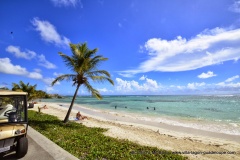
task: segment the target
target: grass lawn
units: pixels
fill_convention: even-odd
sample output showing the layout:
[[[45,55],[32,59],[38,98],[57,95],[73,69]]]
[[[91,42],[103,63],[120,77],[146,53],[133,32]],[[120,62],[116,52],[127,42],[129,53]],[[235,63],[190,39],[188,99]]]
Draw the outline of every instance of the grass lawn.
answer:
[[[172,154],[170,151],[160,150],[155,147],[142,146],[127,140],[121,140],[103,135],[106,129],[98,128],[90,128],[78,123],[74,122],[69,122],[65,124],[61,121],[55,116],[53,116],[33,111],[28,111],[29,123],[30,126],[70,153],[80,159],[115,159],[113,160],[122,159],[134,159],[138,160],[145,159],[167,159],[165,160],[177,159],[182,160],[187,158],[180,155]]]

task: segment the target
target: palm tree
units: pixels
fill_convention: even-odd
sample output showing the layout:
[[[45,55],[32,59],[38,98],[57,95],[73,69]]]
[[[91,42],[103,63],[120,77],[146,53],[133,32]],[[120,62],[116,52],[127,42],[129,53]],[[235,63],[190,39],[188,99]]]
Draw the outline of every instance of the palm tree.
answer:
[[[63,59],[63,60],[68,68],[69,67],[73,73],[74,74],[65,74],[57,77],[52,83],[53,86],[56,82],[58,82],[63,80],[72,81],[73,81],[73,85],[76,85],[76,89],[69,108],[66,116],[64,120],[64,124],[68,121],[74,102],[78,92],[79,87],[82,85],[94,96],[99,99],[102,99],[102,97],[98,91],[92,87],[89,81],[90,79],[94,82],[102,82],[107,81],[114,85],[114,81],[110,78],[110,74],[107,71],[103,70],[98,70],[97,68],[99,64],[103,61],[109,60],[107,59],[109,58],[105,58],[100,55],[95,55],[95,54],[98,50],[97,48],[92,50],[88,48],[86,43],[80,44],[74,44],[70,43],[70,48],[72,52],[72,56],[69,56],[60,52],[58,53]]]
[[[34,94],[36,98],[40,98],[38,99],[43,98],[49,98],[50,96],[44,91],[40,90],[36,90]]]
[[[28,94],[28,101],[33,100],[31,99],[35,98],[35,95],[34,94],[36,90],[37,84],[33,85],[33,86],[28,83],[26,85],[24,82],[20,81],[19,84],[13,83],[12,84],[13,87],[12,90],[13,91],[27,92]]]
[[[10,90],[6,87],[1,87],[0,90]]]

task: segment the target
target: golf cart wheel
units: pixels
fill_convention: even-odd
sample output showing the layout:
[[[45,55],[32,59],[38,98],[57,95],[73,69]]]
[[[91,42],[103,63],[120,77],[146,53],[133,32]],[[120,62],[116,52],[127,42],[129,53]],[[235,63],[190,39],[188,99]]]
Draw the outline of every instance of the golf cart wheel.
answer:
[[[16,154],[18,158],[21,158],[25,156],[28,150],[28,139],[25,137],[20,137],[22,138],[18,139],[17,143]]]

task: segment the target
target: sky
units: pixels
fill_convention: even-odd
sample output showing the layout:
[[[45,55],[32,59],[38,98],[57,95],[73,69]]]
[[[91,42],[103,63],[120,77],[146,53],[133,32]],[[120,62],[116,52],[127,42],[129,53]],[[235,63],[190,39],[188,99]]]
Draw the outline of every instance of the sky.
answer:
[[[99,48],[97,54],[109,59],[100,65],[99,69],[107,70],[115,84],[90,82],[102,95],[174,95],[197,94],[240,94],[240,0],[138,0],[20,0],[0,0],[0,87],[12,88],[12,83],[17,83],[21,80],[32,85],[37,84],[37,90],[42,90],[48,93],[64,95],[73,95],[76,87],[72,86],[72,82],[63,81],[51,87],[51,83],[58,75],[72,73],[66,66],[58,53],[61,52],[70,56],[72,54],[69,47],[69,43],[78,44],[87,42],[89,49]],[[85,88],[80,87],[79,95],[89,95]]]

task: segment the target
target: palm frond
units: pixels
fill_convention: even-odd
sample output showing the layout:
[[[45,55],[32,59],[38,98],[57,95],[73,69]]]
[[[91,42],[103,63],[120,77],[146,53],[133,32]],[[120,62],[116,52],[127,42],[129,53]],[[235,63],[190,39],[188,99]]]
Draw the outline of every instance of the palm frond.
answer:
[[[73,54],[74,55],[79,54],[78,51],[77,45],[70,43],[70,47]]]
[[[27,86],[23,81],[21,81],[19,82],[19,86],[20,86],[22,90],[26,90],[26,89],[29,84],[28,82]]]
[[[98,48],[94,48],[96,49],[90,50],[88,49],[84,56],[86,58],[91,58],[93,55],[94,57],[94,55],[98,50]]]
[[[36,91],[37,84],[33,85],[30,85],[30,83],[25,84],[23,81],[20,81],[19,84],[14,83],[12,84],[13,86],[12,90],[15,91],[20,91],[27,92],[28,94],[28,100],[32,100],[30,99],[34,98],[34,94]]]
[[[79,44],[77,45],[78,49],[79,50],[82,57],[85,57],[85,53],[89,50],[88,49],[86,41],[85,43]]]
[[[74,67],[74,60],[70,57],[67,55],[60,52],[58,54],[62,57],[64,62],[65,62],[66,66],[70,68],[72,70],[74,70],[73,65]]]
[[[93,57],[89,63],[91,64],[91,69],[94,69],[98,67],[102,61],[105,61],[109,59],[104,57],[103,57],[100,55]]]
[[[92,96],[96,97],[98,99],[102,99],[102,97],[98,90],[94,89],[89,83],[87,80],[83,85],[85,86],[88,91],[92,94]]]
[[[114,83],[112,79],[107,77],[101,76],[93,76],[90,78],[94,81],[99,82],[103,82],[107,81],[113,85],[114,85]]]
[[[106,76],[110,78],[111,75],[109,74],[110,73],[105,70],[94,70],[96,71],[87,72],[86,75],[91,76],[97,76],[102,75]]]
[[[18,90],[19,88],[20,90],[20,86],[18,84],[14,83],[12,83],[13,88],[11,89],[14,91]]]
[[[56,83],[64,80],[71,81],[69,80],[73,80],[77,77],[76,76],[75,74],[63,74],[65,75],[61,75],[55,78],[55,80],[53,80],[51,84],[52,86]]]

